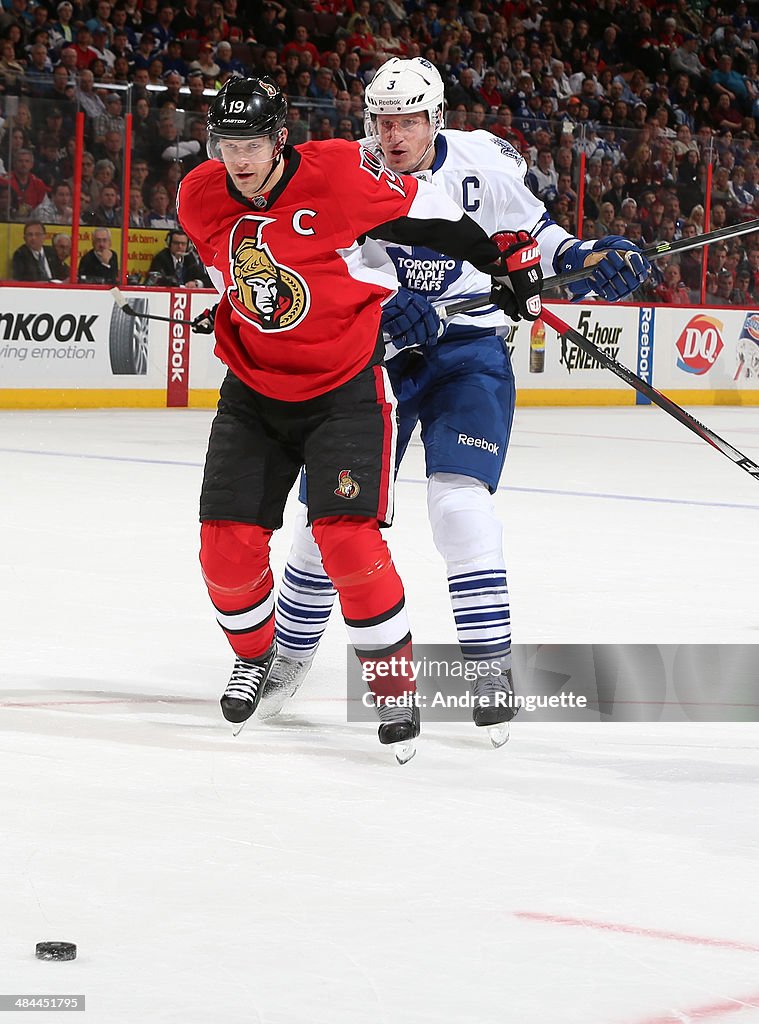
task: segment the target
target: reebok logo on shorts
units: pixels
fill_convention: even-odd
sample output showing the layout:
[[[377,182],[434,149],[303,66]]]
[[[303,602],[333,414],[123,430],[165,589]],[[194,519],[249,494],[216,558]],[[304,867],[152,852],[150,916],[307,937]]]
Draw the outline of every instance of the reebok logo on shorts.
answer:
[[[477,438],[461,433],[458,436],[458,444],[484,449],[486,451],[495,455],[499,454],[499,445],[489,441],[484,438]]]

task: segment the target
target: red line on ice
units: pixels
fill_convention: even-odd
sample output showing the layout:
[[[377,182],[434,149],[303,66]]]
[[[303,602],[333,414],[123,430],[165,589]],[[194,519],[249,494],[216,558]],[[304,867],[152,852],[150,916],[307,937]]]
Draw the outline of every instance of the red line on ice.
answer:
[[[534,912],[520,911],[513,915],[519,918],[547,923],[606,931],[642,937],[708,947],[729,949],[744,952],[759,953],[759,945],[752,944],[733,940],[691,935],[662,930],[629,925]],[[641,1022],[641,1024],[649,1024],[649,1022]]]
[[[681,1024],[685,1021],[692,1022],[704,1021],[718,1017],[739,1012],[747,1008],[759,1008],[759,992],[740,999],[722,999],[713,1003],[671,1012],[639,1020],[634,1024]]]
[[[161,696],[145,696],[127,697],[108,697],[93,699],[71,700],[23,700],[10,701],[0,699],[0,708],[17,708],[32,709],[36,708],[120,704],[204,704],[215,705],[218,700],[210,698],[200,698]],[[300,702],[315,703],[360,703],[360,698],[344,698],[314,695],[300,698]]]
[[[131,697],[73,700],[9,701],[0,700],[0,707],[9,708],[31,708],[54,707],[124,704],[151,704],[156,703],[193,704],[216,703],[209,699],[198,698],[168,697],[135,696]]]

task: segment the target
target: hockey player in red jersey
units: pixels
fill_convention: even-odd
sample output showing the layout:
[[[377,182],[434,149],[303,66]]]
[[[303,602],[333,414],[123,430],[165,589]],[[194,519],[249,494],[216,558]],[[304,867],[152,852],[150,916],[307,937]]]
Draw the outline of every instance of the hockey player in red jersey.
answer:
[[[220,701],[225,718],[239,726],[254,713],[275,655],[273,579],[269,564],[269,538],[281,525],[285,500],[304,463],[307,471],[309,520],[327,573],[338,593],[350,640],[360,659],[379,659],[411,653],[403,587],[378,526],[392,522],[397,406],[382,363],[381,304],[398,286],[392,264],[376,239],[428,245],[457,259],[464,258],[494,278],[493,299],[515,316],[538,316],[541,276],[536,261],[523,258],[535,241],[511,243],[504,253],[455,203],[429,184],[395,174],[364,148],[344,140],[287,147],[286,102],[278,88],[266,79],[233,79],[216,96],[208,116],[209,161],[188,173],[177,196],[179,217],[221,295],[215,318],[216,352],[229,368],[210,435],[200,502],[202,571],[219,621],[236,655],[232,677]],[[400,761],[412,756],[419,723],[411,678],[401,669],[375,683],[380,743],[394,744]]]

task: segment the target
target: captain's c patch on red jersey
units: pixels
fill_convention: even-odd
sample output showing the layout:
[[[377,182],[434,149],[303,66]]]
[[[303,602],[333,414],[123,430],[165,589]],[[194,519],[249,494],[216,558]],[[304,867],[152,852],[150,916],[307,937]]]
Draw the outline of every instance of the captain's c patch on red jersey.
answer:
[[[263,239],[267,225],[275,222],[271,219],[261,216],[247,215],[240,218],[230,234],[229,247],[230,270],[233,282],[226,291],[232,308],[249,323],[266,332],[286,331],[296,327],[307,315],[311,302],[310,292],[304,279],[290,268],[279,262]]]

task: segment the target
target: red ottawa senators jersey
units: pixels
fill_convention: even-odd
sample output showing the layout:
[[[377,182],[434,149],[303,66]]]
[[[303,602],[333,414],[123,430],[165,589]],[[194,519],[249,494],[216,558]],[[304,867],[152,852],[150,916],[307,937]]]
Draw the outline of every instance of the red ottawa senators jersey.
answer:
[[[378,236],[389,240],[409,238],[447,252],[476,252],[483,264],[493,259],[493,247],[486,237],[440,189],[407,176],[398,176],[360,145],[339,139],[285,148],[286,171],[269,194],[248,201],[238,192],[221,162],[212,159],[192,170],[182,181],[178,197],[178,217],[220,291],[225,289],[215,317],[216,354],[243,382],[262,395],[286,401],[303,401],[338,387],[364,369],[377,349],[382,303],[398,287],[393,267],[381,246],[364,236],[381,226]]]

